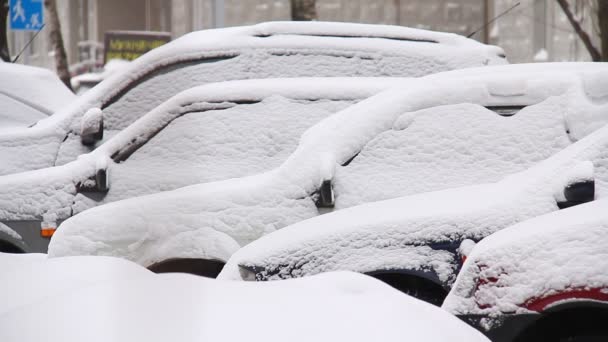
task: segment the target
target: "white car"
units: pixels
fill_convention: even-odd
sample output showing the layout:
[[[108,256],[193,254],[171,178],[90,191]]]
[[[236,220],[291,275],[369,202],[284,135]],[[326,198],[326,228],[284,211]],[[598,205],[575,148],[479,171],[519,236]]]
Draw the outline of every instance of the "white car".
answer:
[[[47,117],[73,101],[76,97],[61,81],[55,74],[46,69],[10,63],[0,63],[0,134],[10,129],[29,126]]]
[[[285,341],[286,337],[291,341],[354,341],[369,342],[380,338],[384,341],[403,341],[405,335],[408,340],[436,342],[490,342],[482,334],[447,312],[405,295],[374,279],[359,274],[342,272],[281,283],[249,284],[227,282],[181,274],[156,275],[137,265],[121,259],[101,257],[76,257],[48,259],[26,255],[15,256],[0,253],[0,337],[0,341],[40,342],[123,341],[193,341]]]
[[[258,280],[286,279],[337,270],[347,270],[370,274],[422,299],[440,305],[453,284],[472,241],[478,241],[500,230],[525,220],[604,197],[608,192],[608,126],[605,126],[551,157],[525,171],[511,175],[498,182],[444,190],[361,205],[298,223],[262,238],[242,248],[229,260],[219,277],[223,279]]]
[[[387,77],[411,77],[460,68],[507,63],[501,48],[485,45],[454,34],[440,33],[394,26],[313,22],[273,22],[250,26],[193,32],[151,51],[131,63],[61,110],[30,128],[0,135],[0,175],[20,172],[65,164],[88,152],[177,93],[206,83],[230,80],[282,77],[326,77],[330,76]],[[91,109],[103,111],[94,120],[86,115]]]
[[[159,106],[101,145],[98,149],[64,165],[10,175],[0,176],[0,227],[13,230],[14,234],[2,234],[3,251],[20,250],[31,252],[45,252],[51,235],[60,222],[88,208],[105,203],[194,184],[250,175],[273,169],[282,163],[297,147],[299,137],[305,130],[328,116],[396,84],[408,80],[397,78],[293,78],[231,81],[199,86],[180,93]],[[85,117],[92,116],[93,123],[100,111],[91,111]]]
[[[608,70],[604,64],[554,64],[495,67],[481,70],[455,71],[457,77],[450,78],[451,73],[413,80],[405,86],[388,90],[331,116],[305,132],[296,151],[278,168],[259,175],[191,186],[172,191],[112,203],[85,211],[62,223],[49,246],[49,256],[79,255],[83,254],[120,256],[156,270],[162,264],[174,265],[180,262],[206,265],[212,261],[215,268],[239,249],[264,235],[325,212],[338,210],[337,215],[353,215],[360,209],[354,208],[343,214],[339,210],[361,204],[434,190],[499,180],[549,157],[608,122],[603,96],[608,88],[604,85]],[[258,252],[264,254],[289,249],[279,243]],[[247,251],[254,249],[255,243],[239,252],[238,256],[248,256]],[[291,234],[281,233],[277,236],[301,236],[289,228]],[[331,234],[332,228],[324,226],[322,232]],[[415,214],[405,207],[399,212]],[[444,282],[452,280],[446,270]],[[321,245],[311,239],[311,248]],[[372,216],[360,222],[382,218]],[[296,248],[304,253],[306,249],[298,244]],[[287,253],[270,260],[281,260]]]
[[[603,341],[608,340],[608,260],[608,198],[596,201],[528,220],[491,235],[478,243],[468,255],[454,286],[442,305],[444,309],[460,317],[491,337],[493,341],[539,341],[543,340],[576,341]]]

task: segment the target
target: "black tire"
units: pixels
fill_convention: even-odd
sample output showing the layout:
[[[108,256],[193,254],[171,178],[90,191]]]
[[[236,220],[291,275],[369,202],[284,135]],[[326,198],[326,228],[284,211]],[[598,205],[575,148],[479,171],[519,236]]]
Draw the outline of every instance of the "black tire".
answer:
[[[224,267],[225,263],[221,261],[215,260],[180,258],[182,259],[170,259],[155,264],[148,267],[148,269],[155,273],[185,273],[212,278],[216,278]]]
[[[608,320],[608,310],[595,307],[580,307],[547,314],[526,330],[514,341],[517,342],[534,342],[538,341],[549,342],[601,342],[608,341],[608,327],[606,323]]]
[[[396,273],[379,273],[371,275],[375,278],[382,281],[387,284],[400,291],[411,296],[437,306],[441,306],[444,300],[447,295],[447,291],[441,286],[423,278],[419,277]]]

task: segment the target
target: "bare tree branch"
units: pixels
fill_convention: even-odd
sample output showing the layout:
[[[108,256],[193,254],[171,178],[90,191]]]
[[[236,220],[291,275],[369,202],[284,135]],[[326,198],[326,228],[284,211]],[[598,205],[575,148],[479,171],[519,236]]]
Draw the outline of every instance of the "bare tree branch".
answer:
[[[67,55],[65,49],[62,36],[60,22],[58,16],[55,0],[45,0],[44,4],[49,14],[49,32],[50,40],[54,50],[56,71],[59,77],[66,86],[71,89],[70,75],[68,67]]]
[[[591,56],[593,61],[601,61],[601,56],[598,50],[593,44],[588,33],[583,30],[579,22],[575,19],[573,14],[569,7],[567,0],[556,0],[564,12],[575,31],[585,46]],[[605,1],[599,0],[600,4]]]
[[[608,61],[608,1],[597,0],[598,6],[597,13],[598,19],[599,33],[601,40],[601,47],[602,61]]]
[[[9,9],[8,0],[0,0],[0,59],[6,62],[10,62],[10,56],[8,48],[8,42],[7,21]]]

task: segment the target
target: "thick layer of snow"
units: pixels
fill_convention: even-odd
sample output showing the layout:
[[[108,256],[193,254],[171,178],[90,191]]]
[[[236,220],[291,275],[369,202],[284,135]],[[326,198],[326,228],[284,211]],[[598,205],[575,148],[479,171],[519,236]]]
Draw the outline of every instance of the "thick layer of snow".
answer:
[[[204,227],[224,233],[242,246],[268,233],[320,214],[314,203],[315,194],[323,180],[334,178],[337,208],[389,197],[400,196],[426,190],[412,183],[404,176],[420,174],[431,179],[426,185],[435,189],[459,186],[466,182],[494,181],[509,173],[524,169],[600,127],[608,120],[602,89],[589,89],[590,83],[607,75],[603,65],[582,64],[577,71],[572,65],[553,64],[540,67],[534,71],[525,66],[497,67],[494,73],[472,70],[468,78],[460,74],[454,79],[435,76],[416,80],[408,85],[389,90],[331,116],[310,129],[302,137],[298,149],[278,168],[261,175],[187,187],[175,191],[126,200],[88,210],[64,222],[51,242],[49,252],[51,256],[94,254],[122,256],[146,265],[173,257],[167,249],[158,249],[174,235],[190,234]],[[495,198],[496,190],[488,190],[479,201],[470,204],[473,216],[481,204],[502,214],[502,223],[489,221],[479,227],[479,235],[488,234],[495,229],[509,225],[513,219],[530,217],[555,208],[554,186],[541,194],[543,205],[521,210],[521,202],[534,201],[514,190],[513,197]],[[352,200],[341,202],[349,193],[339,186],[346,184],[351,166],[370,164],[349,181],[354,186],[391,170],[394,175],[376,183],[386,192],[360,192],[358,197],[351,195]],[[530,104],[527,108],[510,118],[499,117],[479,106]],[[435,111],[422,109],[449,104],[453,105],[436,108],[437,112],[449,116],[448,121],[437,115],[436,120],[426,121],[427,126],[442,130],[443,135],[430,134],[430,129],[420,129],[416,123],[434,115]],[[180,249],[194,252],[188,257],[203,257],[196,254],[201,249],[185,240]],[[451,280],[451,266],[442,264],[443,280]],[[435,164],[440,163],[461,177],[433,169]],[[547,128],[540,129],[528,120],[528,115],[545,123]],[[433,148],[437,143],[442,148],[449,148],[450,158]],[[403,142],[407,142],[418,148],[403,152]],[[344,168],[340,166],[360,151],[360,155]],[[403,205],[418,208],[422,205],[405,201]],[[514,214],[507,210],[502,213],[504,203],[513,208]],[[428,154],[436,162],[421,162]],[[390,146],[392,136],[403,138]],[[377,147],[377,158],[370,152],[377,142]],[[454,196],[445,205],[461,201]],[[451,115],[445,108],[453,108],[458,115]],[[391,137],[381,145],[378,137]],[[455,132],[449,127],[461,127],[463,132]],[[451,212],[441,217],[451,221]],[[411,127],[416,135],[406,136]],[[463,215],[464,225],[471,221]],[[496,154],[491,149],[497,149],[504,153]],[[487,137],[490,132],[497,138]]]
[[[588,163],[593,162],[596,185],[596,198],[604,198],[608,192],[608,125],[528,170],[510,176],[499,182],[427,193],[357,206],[301,222],[264,237],[244,247],[233,256],[220,275],[223,279],[242,279],[238,265],[258,268],[260,275],[268,279],[297,277],[335,270],[348,270],[362,272],[392,269],[429,270],[435,273],[444,284],[449,285],[454,281],[459,260],[458,256],[441,249],[429,248],[434,243],[457,242],[467,239],[479,240],[497,231],[531,218],[558,210],[556,193],[575,180],[588,179],[589,172]]]
[[[465,263],[450,293],[443,304],[443,308],[455,314],[484,314],[491,317],[502,313],[525,312],[524,304],[529,300],[542,298],[556,293],[582,289],[608,289],[608,208],[608,198],[531,219],[493,234],[477,244]],[[479,278],[496,277],[496,282],[487,283],[476,287]]]
[[[452,34],[440,33],[395,26],[313,22],[279,22],[196,32],[191,33],[151,51],[100,83],[95,89],[81,96],[71,105],[57,112],[50,118],[41,121],[34,127],[9,134],[0,135],[0,175],[58,165],[75,159],[90,150],[79,143],[79,132],[81,116],[92,107],[101,108],[104,112],[106,135],[111,136],[177,93],[206,83],[230,80],[279,77],[348,76],[370,76],[411,77],[460,68],[507,63],[498,55],[504,53],[500,48],[481,44],[473,40]],[[433,40],[436,44],[419,40]],[[53,159],[59,153],[59,160]]]
[[[408,81],[398,78],[301,78],[236,81],[205,85],[180,93],[107,141],[94,152],[83,155],[76,161],[60,166],[0,177],[0,220],[38,219],[45,214],[54,214],[61,221],[73,214],[98,204],[204,182],[243,176],[269,170],[281,164],[295,149],[302,132],[324,118],[348,106],[400,82]],[[107,162],[110,191],[103,196],[84,192],[77,194],[76,184],[85,182],[94,175],[99,162]],[[147,142],[122,163],[111,162],[110,157],[138,142]],[[156,136],[155,131],[162,128]]]
[[[22,238],[20,235],[9,227],[4,224],[0,223],[0,232],[5,234],[9,236],[18,240],[21,240]]]
[[[152,277],[153,273],[128,261],[116,258],[102,257],[73,257],[50,259],[46,258],[44,254],[27,254],[19,255],[0,253],[0,264],[2,271],[0,275],[0,316],[6,315],[20,308],[27,307],[54,297],[59,297],[79,291],[88,287],[118,280],[123,280],[146,277]],[[13,341],[13,339],[2,338],[3,341]]]
[[[10,63],[0,64],[0,92],[24,99],[41,107],[52,113],[62,108],[77,97],[60,81],[56,74],[47,69]]]
[[[336,273],[280,283],[251,284],[221,281],[181,274],[154,275],[124,260],[76,257],[55,259],[35,264],[1,275],[0,326],[0,340],[28,342],[41,341],[57,342],[84,341],[284,341],[287,335],[291,341],[323,341],[330,340],[371,341],[379,338],[385,341],[403,341],[405,333],[408,340],[437,342],[450,341],[474,342],[488,341],[483,335],[455,317],[440,309],[402,294],[377,280],[353,273]],[[36,329],[22,329],[33,325]],[[434,328],[440,323],[441,329]]]
[[[0,134],[10,129],[27,127],[55,112],[75,99],[74,95],[59,79],[55,74],[46,69],[10,63],[1,63],[0,68]]]

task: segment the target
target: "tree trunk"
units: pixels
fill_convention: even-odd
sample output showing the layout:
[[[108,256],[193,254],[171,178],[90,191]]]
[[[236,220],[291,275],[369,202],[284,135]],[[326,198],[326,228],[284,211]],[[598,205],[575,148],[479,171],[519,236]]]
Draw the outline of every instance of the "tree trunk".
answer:
[[[602,61],[608,61],[608,1],[602,0],[598,0],[598,19],[600,33]]]
[[[8,47],[8,39],[7,20],[9,12],[9,7],[8,0],[0,0],[0,59],[6,62],[10,62],[10,55]]]
[[[317,19],[316,6],[316,0],[291,0],[291,15],[293,21],[309,21]]]
[[[63,41],[60,22],[58,16],[55,0],[45,0],[44,3],[49,16],[48,21],[50,41],[53,47],[55,60],[56,71],[59,77],[66,86],[71,90],[70,75],[68,65],[67,57]]]
[[[575,19],[573,14],[570,9],[567,0],[556,0],[564,12],[575,31],[585,46],[591,56],[593,61],[600,61],[601,57],[600,53],[596,47],[592,44],[591,39],[587,33],[581,27],[579,22]],[[606,0],[599,0],[598,2],[602,7],[602,3]]]

